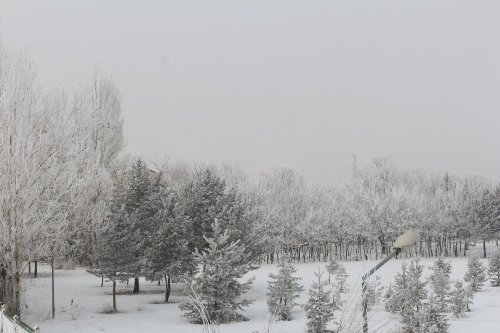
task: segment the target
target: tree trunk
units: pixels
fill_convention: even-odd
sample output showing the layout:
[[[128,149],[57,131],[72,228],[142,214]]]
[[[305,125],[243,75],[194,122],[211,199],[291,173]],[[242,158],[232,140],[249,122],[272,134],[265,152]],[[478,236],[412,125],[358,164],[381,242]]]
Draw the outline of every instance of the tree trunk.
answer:
[[[133,292],[134,294],[139,293],[139,279],[140,278],[136,277],[134,279],[134,287]]]
[[[20,276],[18,272],[14,272],[13,276],[9,276],[6,278],[5,295],[5,304],[7,307],[7,311],[11,314],[20,316]]]
[[[34,262],[34,278],[37,278],[37,271],[38,265],[37,265],[38,263],[36,259]]]
[[[113,311],[116,312],[117,312],[116,301],[116,280],[113,280]]]
[[[52,259],[51,266],[51,273],[52,291],[52,319],[55,319],[55,302],[54,285],[54,262]]]
[[[165,276],[166,285],[165,294],[165,303],[167,303],[169,302],[169,298],[171,293],[171,281],[170,276],[166,275]]]
[[[113,280],[113,312],[117,312],[116,307],[116,280]]]
[[[487,241],[483,240],[483,248],[484,258],[486,258],[487,257],[486,252],[486,242]]]
[[[103,287],[104,279],[104,275],[101,275],[101,286],[99,287]]]

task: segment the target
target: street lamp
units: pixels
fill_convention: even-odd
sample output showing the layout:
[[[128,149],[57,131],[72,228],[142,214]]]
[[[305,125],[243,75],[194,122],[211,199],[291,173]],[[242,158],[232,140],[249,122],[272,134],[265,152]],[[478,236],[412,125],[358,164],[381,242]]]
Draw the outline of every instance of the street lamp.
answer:
[[[362,277],[363,317],[363,333],[368,333],[367,306],[367,280],[372,274],[386,263],[392,258],[398,254],[403,250],[407,249],[411,247],[418,242],[420,237],[419,232],[414,230],[410,230],[399,236],[396,240],[393,246],[393,251]]]

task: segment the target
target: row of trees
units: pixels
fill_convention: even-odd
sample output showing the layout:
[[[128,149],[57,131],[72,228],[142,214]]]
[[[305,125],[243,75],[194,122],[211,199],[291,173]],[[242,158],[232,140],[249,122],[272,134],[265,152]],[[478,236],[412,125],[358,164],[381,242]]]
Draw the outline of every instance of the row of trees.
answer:
[[[246,184],[260,200],[259,211],[267,242],[272,249],[267,260],[272,261],[282,252],[286,252],[295,260],[327,260],[332,257],[348,260],[358,260],[370,257],[377,258],[384,255],[391,247],[395,238],[406,230],[415,229],[422,231],[421,240],[414,250],[415,254],[423,256],[452,256],[465,255],[470,241],[482,241],[484,245],[489,241],[498,240],[500,228],[500,187],[495,188],[490,182],[479,177],[459,177],[446,174],[441,175],[421,170],[409,171],[397,169],[390,158],[377,158],[361,167],[354,163],[351,181],[340,187],[331,189],[321,189],[308,186],[304,180],[292,170],[280,169],[260,175]],[[486,257],[486,245],[483,253]]]
[[[51,261],[63,258],[74,258],[83,262],[89,262],[96,227],[102,219],[105,208],[105,200],[112,187],[111,175],[117,167],[116,158],[123,145],[122,122],[118,90],[111,79],[97,72],[88,83],[84,84],[74,93],[58,90],[43,93],[35,83],[35,71],[29,59],[22,53],[8,48],[0,41],[0,302],[6,304],[9,311],[15,314],[20,313],[21,277],[29,262],[38,260]]]
[[[458,318],[463,317],[465,312],[469,311],[475,293],[481,290],[486,280],[486,269],[477,257],[469,257],[467,268],[463,281],[457,279],[452,290],[450,277],[451,273],[451,264],[440,257],[434,264],[430,277],[425,282],[422,278],[424,268],[418,260],[412,260],[409,265],[402,263],[402,272],[397,274],[386,292],[386,310],[396,315],[402,322],[404,331],[410,333],[427,332],[448,333],[448,326],[445,313],[452,312],[454,316]],[[499,287],[498,278],[500,271],[500,250],[490,258],[488,271],[491,279],[491,286]]]

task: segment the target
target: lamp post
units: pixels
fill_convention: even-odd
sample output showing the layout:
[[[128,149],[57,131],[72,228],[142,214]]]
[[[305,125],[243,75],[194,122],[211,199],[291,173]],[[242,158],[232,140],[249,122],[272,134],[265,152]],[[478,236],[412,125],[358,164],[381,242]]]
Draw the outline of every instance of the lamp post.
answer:
[[[367,279],[376,271],[386,263],[392,258],[398,254],[403,250],[411,247],[418,242],[420,237],[418,231],[410,230],[399,236],[396,240],[393,246],[393,251],[362,277],[362,290],[363,324],[363,333],[368,333],[368,327],[367,310],[368,302],[366,292],[367,294]]]

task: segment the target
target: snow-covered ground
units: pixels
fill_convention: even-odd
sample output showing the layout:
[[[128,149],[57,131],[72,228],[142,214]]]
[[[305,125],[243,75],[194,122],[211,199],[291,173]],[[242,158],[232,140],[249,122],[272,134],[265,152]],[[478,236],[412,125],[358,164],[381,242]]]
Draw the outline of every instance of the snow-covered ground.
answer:
[[[119,314],[105,314],[106,310],[110,308],[112,300],[110,282],[101,288],[99,278],[89,274],[84,269],[68,270],[56,270],[56,320],[50,319],[51,300],[49,267],[42,267],[38,279],[28,278],[24,280],[25,295],[24,308],[24,320],[31,324],[38,324],[41,328],[41,332],[54,333],[81,332],[89,333],[100,332],[119,333],[154,332],[201,333],[201,326],[190,324],[183,316],[177,304],[185,299],[182,285],[174,284],[170,304],[162,304],[164,287],[151,282],[141,281],[141,293],[137,295],[132,294],[133,285],[119,284],[117,302]],[[489,282],[475,297],[471,312],[467,313],[465,318],[457,319],[450,317],[450,332],[496,332],[500,326],[500,288],[489,287]],[[277,271],[276,265],[265,265],[249,274],[256,277],[253,287],[246,297],[256,300],[247,308],[244,314],[249,318],[249,322],[233,323],[220,326],[220,333],[250,333],[256,331],[262,332],[266,326],[267,318],[266,293],[268,273]],[[375,265],[377,261],[364,261],[362,262],[343,262],[349,274],[348,283],[351,292],[343,295],[343,299],[353,299],[359,296],[360,277],[363,272]],[[304,333],[306,323],[305,312],[299,307],[295,307],[292,321],[274,323],[270,332]],[[370,328],[385,325],[379,332],[399,332],[398,325],[383,308],[381,303],[370,312]],[[324,268],[325,263],[300,263],[295,265],[305,288],[299,301],[302,304],[306,302],[308,289],[318,268]],[[376,273],[380,276],[384,287],[389,284],[405,259],[397,259],[389,262]],[[467,258],[448,258],[452,265],[452,283],[457,278],[463,278],[467,262]],[[429,268],[433,265],[433,259],[423,259],[422,264]],[[430,269],[425,269],[425,278],[431,273]],[[485,266],[488,261],[481,259]]]

